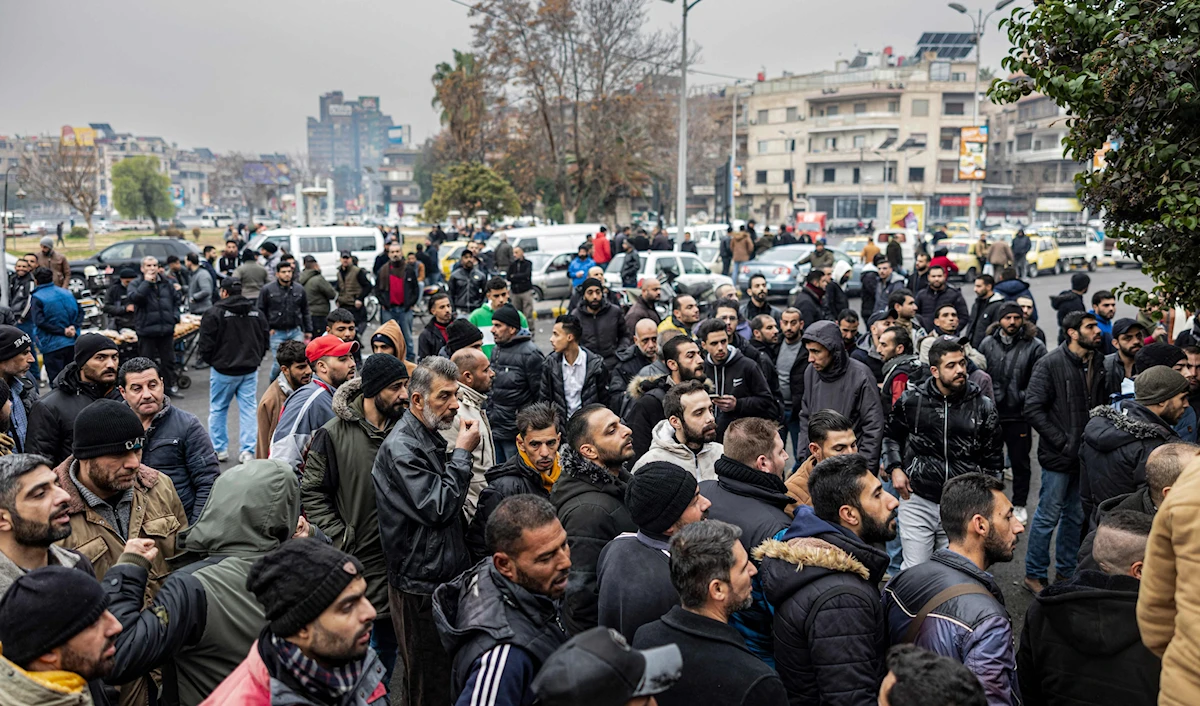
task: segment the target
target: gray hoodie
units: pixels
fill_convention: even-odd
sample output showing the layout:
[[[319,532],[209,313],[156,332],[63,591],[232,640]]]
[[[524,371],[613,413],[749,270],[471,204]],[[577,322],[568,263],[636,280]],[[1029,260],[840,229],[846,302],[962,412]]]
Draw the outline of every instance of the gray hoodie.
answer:
[[[808,449],[808,420],[813,413],[825,409],[835,410],[847,417],[854,426],[860,452],[874,468],[878,466],[881,450],[884,421],[879,389],[871,370],[861,362],[851,359],[847,352],[837,322],[821,321],[807,327],[801,341],[817,343],[832,353],[832,362],[824,371],[818,371],[812,364],[805,370],[805,384],[803,402],[799,417],[800,435],[797,449]]]

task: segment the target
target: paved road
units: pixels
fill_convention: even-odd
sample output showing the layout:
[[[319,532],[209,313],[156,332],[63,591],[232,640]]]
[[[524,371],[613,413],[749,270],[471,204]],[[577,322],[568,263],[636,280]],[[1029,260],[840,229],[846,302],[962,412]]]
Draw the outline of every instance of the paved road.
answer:
[[[1013,563],[996,566],[995,573],[1005,593],[1011,613],[1018,620],[1023,616],[1031,597],[1021,586],[1024,570],[1025,543],[1023,539]],[[1057,323],[1048,297],[1070,287],[1070,279],[1069,275],[1044,276],[1030,281],[1040,316],[1039,323],[1052,345],[1057,339]],[[180,407],[197,415],[207,426],[208,416],[208,370],[190,371],[193,382],[184,399],[173,401]],[[1123,282],[1148,287],[1151,281],[1139,271],[1126,269],[1101,268],[1092,275],[1092,291],[1115,287]],[[536,322],[535,339],[544,350],[549,351],[549,334],[553,319],[544,313]],[[270,362],[265,360],[259,372],[259,395],[267,387]],[[229,434],[231,440],[237,438],[237,409],[230,409]],[[1038,469],[1035,457],[1031,499],[1035,500],[1040,486]],[[1120,303],[1117,316],[1133,316],[1137,313],[1131,307]],[[969,303],[974,300],[970,285],[965,285],[963,291]],[[231,454],[234,458],[223,466],[227,468],[236,463],[236,454]],[[1031,520],[1034,508],[1031,503],[1029,509]]]

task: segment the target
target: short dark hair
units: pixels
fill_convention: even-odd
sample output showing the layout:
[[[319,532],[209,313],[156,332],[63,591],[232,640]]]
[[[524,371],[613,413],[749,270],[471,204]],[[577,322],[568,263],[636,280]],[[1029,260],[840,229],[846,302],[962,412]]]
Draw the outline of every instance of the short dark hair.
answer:
[[[40,466],[54,467],[50,458],[37,454],[28,454],[23,453],[0,456],[0,508],[12,512],[15,506],[16,494],[19,479]]]
[[[723,452],[725,456],[746,466],[753,467],[756,459],[761,455],[770,454],[774,440],[778,438],[779,422],[760,417],[743,417],[730,423],[723,438]]]
[[[958,313],[956,305],[952,303],[944,303],[937,306],[935,310],[935,318],[937,318],[943,310],[948,308],[954,310],[957,316]]]
[[[751,319],[749,324],[751,331],[761,331],[766,325],[766,324],[775,320],[770,314],[761,314]]]
[[[872,264],[877,267],[882,264],[888,263],[890,267],[890,262],[884,254],[880,253],[873,257]]]
[[[886,668],[894,675],[895,681],[887,695],[889,703],[893,706],[986,706],[987,701],[985,693],[979,681],[969,669],[957,661],[911,644],[898,644],[889,649],[886,658]]]
[[[1017,273],[1014,267],[1009,266],[1002,269],[1000,275],[1002,280],[1013,280],[1017,279]]]
[[[118,371],[118,382],[119,386],[124,387],[126,383],[127,375],[133,373],[141,373],[152,369],[161,379],[162,375],[161,370],[156,362],[148,358],[139,356],[129,359],[122,363]]]
[[[576,452],[583,445],[591,442],[590,433],[590,418],[595,414],[608,409],[604,404],[595,403],[584,406],[571,415],[566,424],[564,442]]]
[[[194,252],[190,252],[186,254],[186,259],[188,263],[199,265],[200,255]]]
[[[954,340],[939,337],[932,344],[929,351],[929,364],[935,367],[939,366],[946,355],[953,353],[963,353],[965,356],[965,349],[960,343]]]
[[[1098,305],[1103,301],[1116,298],[1112,291],[1108,290],[1100,290],[1093,293],[1091,300],[1092,306],[1094,307]]]
[[[524,436],[528,432],[532,430],[539,430],[553,427],[557,429],[559,425],[557,408],[552,404],[544,401],[528,405],[520,409],[516,415],[515,424],[518,435]]]
[[[880,335],[881,339],[883,334],[892,333],[897,346],[903,346],[905,354],[912,354],[913,350],[912,337],[908,330],[904,326],[893,325],[884,330]]]
[[[818,463],[812,468],[808,481],[808,487],[814,512],[819,518],[836,525],[841,507],[847,505],[861,510],[860,495],[862,491],[861,477],[870,473],[869,466],[865,458],[857,453],[830,457]]]
[[[492,277],[487,283],[486,289],[488,293],[495,291],[508,290],[508,284],[506,280],[500,277]]]
[[[845,321],[854,323],[856,326],[860,321],[860,315],[852,309],[847,308],[841,311],[838,315],[838,322]]]
[[[905,302],[907,298],[914,296],[910,289],[904,288],[900,288],[889,295],[887,303],[887,314],[900,318],[896,307],[902,306]]]
[[[981,274],[976,277],[976,281],[981,281],[989,287],[995,287],[995,280],[993,276],[989,274]]]
[[[292,260],[282,259],[277,263],[275,268],[277,273],[281,269],[294,269],[294,263]]]
[[[488,518],[485,527],[485,542],[491,552],[512,555],[518,553],[522,547],[522,537],[525,530],[534,530],[558,520],[554,506],[546,499],[530,494],[519,494],[504,498]]]
[[[736,299],[726,297],[713,302],[712,309],[713,313],[722,308],[732,309],[737,315],[740,322],[742,318],[740,308]]]
[[[577,343],[581,341],[583,334],[582,325],[577,317],[569,314],[564,314],[557,317],[555,321],[556,324],[561,324],[564,332],[569,335],[572,335]]]
[[[1064,316],[1062,326],[1064,331],[1074,330],[1079,331],[1083,324],[1084,320],[1089,319],[1093,321],[1097,320],[1095,314],[1089,312],[1079,311],[1071,311]]]
[[[943,529],[949,541],[961,541],[966,537],[968,524],[975,515],[982,515],[990,520],[995,504],[995,499],[992,491],[1002,492],[1004,488],[1003,482],[991,476],[976,472],[972,472],[953,477],[944,485],[940,509],[940,517]]]
[[[692,298],[694,301],[694,296],[687,294],[683,294],[681,295],[677,295],[672,298],[671,305],[673,311],[681,310],[682,304],[682,299],[687,298]]]
[[[812,414],[809,419],[808,428],[808,437],[810,441],[819,444],[823,443],[831,432],[838,432],[853,431],[854,427],[849,419],[834,409],[822,409]]]
[[[750,276],[748,280],[748,286],[753,286],[755,279],[762,279],[765,283],[766,278],[763,274],[759,273],[755,273]]]
[[[166,260],[166,264],[170,265],[171,264],[180,262],[180,258],[176,255],[169,255]]]
[[[723,321],[716,319],[707,319],[701,323],[697,331],[697,338],[701,344],[706,343],[709,335],[714,332],[718,332],[727,333],[727,327]]]
[[[443,292],[440,292],[430,297],[427,304],[427,309],[430,310],[439,302],[443,300],[448,300],[450,299],[449,295]]]
[[[688,343],[695,344],[697,342],[684,333],[669,340],[662,344],[662,355],[664,361],[670,360],[679,362],[680,348]]]
[[[682,418],[684,414],[681,400],[682,396],[699,391],[706,392],[704,385],[700,380],[688,380],[671,387],[665,395],[662,407],[665,418],[678,417]]]
[[[306,354],[306,345],[301,341],[289,340],[280,343],[276,353],[276,362],[282,367],[288,367],[303,362],[308,362]]]
[[[811,268],[806,275],[805,280],[806,284],[817,284],[825,275],[823,269]]]
[[[941,265],[932,265],[928,268],[927,272],[931,273],[934,269],[941,271],[945,274],[945,268]]]
[[[329,312],[326,318],[327,326],[336,323],[355,323],[354,314],[345,308],[339,307]]]
[[[739,541],[742,532],[737,526],[717,520],[710,520],[686,525],[671,538],[669,562],[671,581],[680,597],[681,605],[685,608],[699,608],[708,601],[708,587],[712,580],[729,581],[731,572],[734,567],[734,544]]]
[[[36,284],[41,285],[49,283],[53,281],[53,274],[49,268],[38,266],[33,271],[33,277]]]

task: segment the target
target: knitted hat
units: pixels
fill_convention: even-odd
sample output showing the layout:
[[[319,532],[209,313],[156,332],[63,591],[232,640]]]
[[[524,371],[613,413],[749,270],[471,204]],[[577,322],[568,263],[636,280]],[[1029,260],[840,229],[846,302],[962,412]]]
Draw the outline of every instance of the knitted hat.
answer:
[[[12,325],[0,325],[0,361],[7,361],[30,350],[32,344],[32,340],[29,334]]]
[[[999,307],[995,320],[998,321],[1002,320],[1006,316],[1012,314],[1016,314],[1024,318],[1024,313],[1020,306],[1015,302],[1005,302]]]
[[[74,427],[73,454],[76,459],[85,460],[108,455],[121,454],[141,448],[144,441],[144,428],[136,413],[122,401],[103,398],[93,402],[79,412],[75,419]]]
[[[1171,368],[1179,362],[1186,359],[1186,355],[1181,348],[1170,344],[1156,342],[1145,346],[1135,354],[1135,373],[1140,373],[1156,366],[1163,366]]]
[[[493,322],[500,322],[518,330],[522,328],[520,314],[511,304],[506,304],[493,312]]]
[[[54,244],[54,237],[46,236],[40,239],[39,244],[44,247],[53,248]]]
[[[4,657],[20,667],[25,667],[35,659],[64,644],[92,625],[103,615],[109,604],[108,596],[94,577],[78,569],[52,565],[36,569],[18,577],[0,600],[0,641],[3,645]]]
[[[118,279],[134,279],[138,277],[138,272],[132,268],[126,267],[120,270],[118,274]]]
[[[74,347],[74,362],[81,367],[97,353],[107,350],[118,351],[117,345],[106,336],[96,333],[85,333],[76,340]]]
[[[407,380],[409,376],[406,366],[395,356],[381,353],[369,356],[364,363],[360,373],[364,398],[374,398],[385,388],[394,382],[403,379]]]
[[[483,342],[483,335],[481,330],[467,319],[456,319],[446,327],[447,337],[447,349],[451,354],[463,348],[468,347],[477,342]]]
[[[593,277],[589,277],[581,283],[580,291],[585,292],[592,287],[597,287],[603,290],[603,284],[601,280]]]
[[[638,469],[627,486],[625,498],[626,505],[635,524],[642,530],[661,535],[677,521],[695,497],[697,482],[692,474],[678,465],[667,462],[651,462]]]
[[[1189,390],[1189,385],[1186,379],[1182,374],[1167,366],[1158,365],[1145,370],[1137,375],[1134,382],[1136,403],[1147,405],[1153,405],[1161,403]]]
[[[260,558],[252,565],[246,580],[246,587],[264,607],[270,630],[278,637],[290,637],[318,618],[353,580],[363,575],[363,566],[356,558],[312,537],[287,540],[281,546]]]
[[[278,246],[274,242],[268,241],[260,245],[260,250],[265,250],[272,255],[278,251]]]

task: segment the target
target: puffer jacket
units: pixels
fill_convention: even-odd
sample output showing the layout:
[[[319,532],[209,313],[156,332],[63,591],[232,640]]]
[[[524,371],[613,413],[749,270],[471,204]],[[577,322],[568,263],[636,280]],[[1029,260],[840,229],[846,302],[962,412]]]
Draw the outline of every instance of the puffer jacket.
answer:
[[[510,457],[502,464],[489,469],[485,475],[486,485],[480,493],[475,514],[470,523],[467,533],[467,543],[473,560],[477,561],[490,556],[486,541],[486,524],[489,517],[504,499],[519,494],[529,494],[548,499],[550,495],[542,476],[535,468],[528,466],[519,453]]]
[[[295,680],[278,678],[284,667],[278,666],[268,667],[260,641],[256,640],[250,647],[245,657],[234,670],[202,703],[206,706],[268,706],[272,704],[307,704],[314,703],[312,696],[294,684]],[[385,670],[378,656],[373,649],[369,649],[360,669],[358,681],[341,702],[341,706],[385,706],[388,702],[387,686],[384,682]],[[259,639],[265,639],[269,633],[264,630]]]
[[[986,359],[988,372],[992,379],[996,407],[1001,422],[1024,421],[1023,412],[1027,388],[1031,379],[1034,365],[1047,353],[1045,344],[1036,338],[1036,325],[1026,321],[1009,342],[1005,342],[1003,332],[997,322],[989,328],[989,332],[977,349]]]
[[[805,343],[812,342],[818,343],[832,353],[834,362],[825,370],[819,372],[810,364],[804,372],[804,395],[799,417],[800,434],[797,449],[808,449],[808,422],[811,415],[823,409],[832,409],[841,413],[853,424],[860,452],[874,468],[880,457],[884,424],[879,389],[874,374],[864,363],[850,359],[837,324],[833,322],[819,322],[805,327],[802,339]]]
[[[377,428],[365,418],[361,378],[354,378],[343,384],[335,393],[332,406],[335,416],[314,433],[305,458],[301,487],[301,498],[307,518],[327,535],[339,549],[356,557],[362,563],[368,586],[368,597],[380,615],[388,615],[387,570],[377,516],[375,490],[371,472],[377,451],[395,424],[385,418],[385,428]]]
[[[1003,294],[994,291],[990,297],[984,298],[977,297],[972,305],[969,324],[965,333],[970,339],[970,344],[978,350],[994,323],[1000,307],[1006,300]]]
[[[653,440],[653,431],[665,417],[663,406],[665,395],[673,384],[671,377],[667,375],[649,376],[639,375],[631,380],[625,390],[630,402],[627,413],[623,418],[632,431],[632,438],[635,455],[635,461],[648,451]]]
[[[213,304],[213,293],[214,285],[212,276],[206,268],[198,267],[187,284],[189,312],[196,314],[202,314],[210,309]]]
[[[134,312],[127,311],[126,307],[131,303],[128,298],[127,288],[118,278],[105,292],[103,311],[108,315],[108,324],[112,329],[134,328]]]
[[[675,464],[691,472],[698,481],[715,481],[718,475],[714,467],[723,454],[723,445],[719,442],[712,442],[704,444],[699,452],[695,452],[677,439],[674,429],[668,420],[664,419],[653,428],[651,445],[646,453],[640,456],[631,469],[634,474],[642,467],[649,463],[662,461]]]
[[[72,361],[60,373],[55,381],[56,387],[49,394],[35,402],[29,412],[29,421],[24,452],[47,456],[55,467],[72,454],[74,421],[79,412],[96,400],[103,398],[124,401],[116,387],[105,389],[81,379],[78,365]]]
[[[187,515],[189,524],[195,522],[208,500],[212,485],[221,471],[214,448],[206,428],[194,415],[176,407],[166,397],[163,407],[146,430],[142,462],[169,476]]]
[[[605,367],[611,370],[617,364],[617,350],[630,345],[631,337],[626,328],[623,314],[620,307],[614,305],[606,299],[602,299],[600,308],[594,311],[582,303],[572,312],[579,320],[583,331],[580,345],[590,351],[594,351],[604,359]]]
[[[779,419],[779,407],[756,358],[750,358],[735,346],[729,345],[726,360],[719,365],[714,363],[710,355],[705,356],[704,369],[706,378],[712,382],[714,395],[731,395],[737,399],[737,406],[730,413],[716,409],[717,439],[722,439],[726,429],[734,420],[749,417],[761,417],[771,419]]]
[[[1079,470],[1079,452],[1085,427],[1088,422],[1090,410],[1107,399],[1101,358],[1098,353],[1092,353],[1090,365],[1070,351],[1068,345],[1060,345],[1036,362],[1026,393],[1023,416],[1039,434],[1037,454],[1039,464],[1046,470],[1076,474]]]
[[[884,656],[888,645],[885,615],[877,587],[890,561],[886,553],[866,543],[848,531],[818,518],[809,506],[798,507],[794,522],[778,539],[768,539],[754,548],[753,557],[760,561],[759,574],[767,600],[774,612],[775,663],[792,704],[863,705],[874,703],[884,672]]]
[[[637,287],[641,270],[641,257],[636,249],[626,252],[620,271],[620,275],[623,287],[628,288]]]
[[[558,517],[567,533],[571,551],[572,565],[563,607],[563,622],[570,634],[576,635],[597,625],[598,617],[597,563],[600,554],[609,541],[624,532],[636,532],[637,528],[624,502],[626,486],[631,477],[624,469],[616,476],[579,455],[575,450],[568,446],[559,453],[563,472],[551,492],[549,500],[555,506]]]
[[[1163,444],[1180,440],[1170,425],[1144,406],[1132,400],[1121,401],[1119,410],[1103,404],[1093,408],[1084,430],[1079,453],[1081,462],[1080,495],[1086,511],[1113,497],[1134,492],[1146,484],[1146,460],[1152,451]]]
[[[44,284],[36,287],[31,295],[31,317],[35,325],[35,335],[38,348],[42,353],[53,352],[74,346],[75,340],[81,334],[80,328],[83,322],[83,312],[70,291],[52,284]],[[65,329],[72,326],[76,328],[74,337],[65,336]]]
[[[202,318],[197,352],[200,358],[221,374],[233,376],[250,374],[257,370],[269,346],[269,328],[265,318],[252,301],[241,295],[234,295],[218,301]]]
[[[132,281],[128,288],[129,299],[135,306],[134,318],[135,329],[140,336],[166,336],[174,334],[174,327],[179,321],[179,309],[182,299],[180,292],[175,289],[173,284],[165,275],[161,275],[152,283],[140,278]]]
[[[279,414],[277,425],[271,440],[269,457],[286,462],[296,471],[300,473],[303,454],[314,433],[334,416],[332,402],[335,389],[314,374],[310,382],[287,397]]]
[[[336,298],[337,293],[331,284],[324,277],[320,270],[310,270],[306,269],[299,274],[297,280],[305,291],[311,317],[327,317],[331,309],[331,301]]]
[[[585,379],[581,394],[581,408],[595,402],[609,407],[609,374],[602,357],[590,350],[581,348],[587,355],[585,363]],[[548,401],[556,405],[565,419],[568,409],[564,386],[562,369],[563,355],[557,352],[551,352],[543,362],[539,388],[541,400]]]
[[[453,270],[448,281],[448,290],[454,310],[459,313],[465,315],[473,311],[482,305],[485,299],[484,294],[484,287],[487,277],[478,266],[470,270],[460,267]]]
[[[528,334],[519,333],[507,343],[494,345],[491,356],[492,369],[495,373],[491,394],[489,416],[493,437],[496,441],[512,441],[517,435],[516,416],[520,409],[541,399],[542,368],[545,357]]]
[[[532,700],[531,683],[544,661],[569,638],[561,622],[559,603],[544,595],[535,594],[506,578],[498,572],[489,556],[453,580],[438,587],[433,596],[433,617],[443,647],[452,658],[451,675],[451,695],[460,703],[459,695],[493,689],[494,703],[525,703]],[[507,646],[502,660],[484,660],[485,655],[498,646]],[[508,700],[517,695],[521,700]]]
[[[984,688],[989,706],[1016,706],[1021,703],[1016,671],[1016,659],[1012,625],[1005,606],[1003,593],[992,575],[980,569],[968,559],[948,549],[935,551],[929,561],[902,571],[887,584],[883,591],[883,605],[887,618],[890,645],[903,642],[910,623],[927,602],[943,590],[962,583],[974,583],[986,590],[986,594],[970,593],[952,598],[931,611],[920,628],[914,644],[962,663],[974,674]]]
[[[936,317],[936,313],[942,306],[953,305],[958,314],[960,331],[968,326],[970,313],[961,291],[957,288],[947,284],[940,290],[935,290],[930,286],[917,292],[915,298],[918,310],[917,318],[923,328],[931,332],[935,330],[934,322]]]
[[[952,478],[966,473],[980,472],[999,478],[1003,469],[1002,437],[995,405],[982,394],[978,386],[968,381],[965,391],[952,398],[944,396],[932,376],[917,388],[906,391],[892,409],[884,434],[884,467],[888,472],[899,468],[909,477],[912,491],[921,497],[936,503],[940,502],[943,486]]]
[[[305,288],[293,280],[286,286],[275,279],[263,287],[259,293],[257,300],[257,306],[267,320],[270,330],[286,330],[299,328],[303,331],[312,331],[312,323]]]
[[[1066,335],[1063,323],[1066,315],[1073,311],[1078,311],[1082,312],[1087,310],[1082,294],[1069,289],[1061,292],[1057,295],[1051,296],[1051,305],[1056,311],[1059,334],[1059,344],[1064,343]]]
[[[462,511],[472,478],[472,455],[465,449],[455,449],[448,454],[445,439],[435,430],[430,430],[408,410],[380,447],[372,471],[381,536],[387,561],[389,584],[399,591],[430,596],[437,586],[450,580],[467,569],[471,564],[465,538],[465,518]]]
[[[610,370],[609,397],[611,407],[614,412],[623,418],[632,404],[632,398],[627,392],[630,381],[637,376],[642,369],[653,362],[644,355],[639,347],[635,343],[617,351],[614,364]]]

